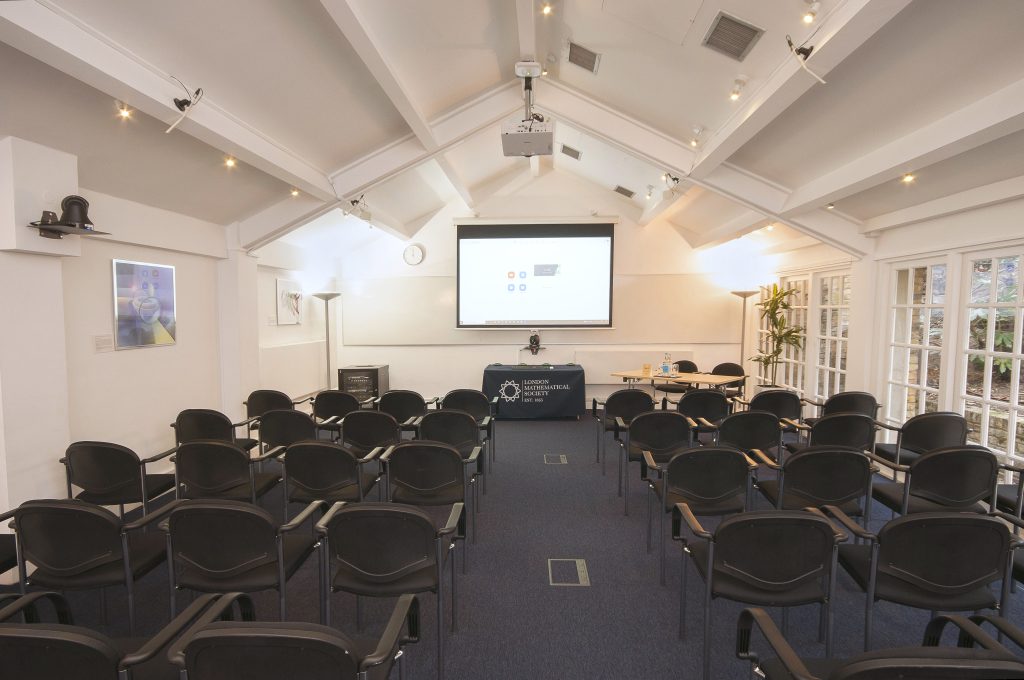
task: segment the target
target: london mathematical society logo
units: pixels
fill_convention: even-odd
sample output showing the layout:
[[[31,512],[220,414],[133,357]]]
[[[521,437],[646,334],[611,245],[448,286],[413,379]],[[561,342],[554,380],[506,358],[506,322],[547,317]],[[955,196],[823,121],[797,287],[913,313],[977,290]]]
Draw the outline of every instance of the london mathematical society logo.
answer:
[[[520,385],[513,380],[507,380],[500,386],[499,391],[500,396],[507,402],[513,402],[520,398]]]

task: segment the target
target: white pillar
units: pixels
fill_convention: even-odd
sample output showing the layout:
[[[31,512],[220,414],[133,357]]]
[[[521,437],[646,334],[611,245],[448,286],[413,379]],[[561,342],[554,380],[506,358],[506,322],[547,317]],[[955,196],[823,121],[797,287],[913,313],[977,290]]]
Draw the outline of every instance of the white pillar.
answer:
[[[878,310],[878,278],[879,266],[874,259],[864,258],[851,264],[851,291],[846,387],[850,391],[862,390],[874,393],[880,402],[885,400],[881,393],[881,385],[877,384],[877,371],[879,347],[878,339],[886,328],[886,309]]]
[[[257,260],[237,245],[237,224],[228,228],[228,258],[218,263],[218,306],[220,313],[220,349],[222,410],[232,419],[240,419],[244,412],[243,402],[251,391],[259,387],[259,371],[260,367],[257,292]]]

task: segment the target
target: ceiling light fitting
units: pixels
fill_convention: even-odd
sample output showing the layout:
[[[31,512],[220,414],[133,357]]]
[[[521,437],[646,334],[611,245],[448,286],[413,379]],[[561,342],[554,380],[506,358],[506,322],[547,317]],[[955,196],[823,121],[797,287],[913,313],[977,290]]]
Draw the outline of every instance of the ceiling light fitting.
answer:
[[[668,172],[664,172],[661,177],[662,180],[666,185],[669,189],[673,189],[679,184],[680,178],[677,176],[675,176]]]
[[[826,81],[808,68],[805,62],[810,57],[814,47],[802,45],[798,47],[795,46],[790,36],[786,35],[786,41],[790,50],[800,65],[802,69],[808,73],[822,84],[826,84]]]
[[[913,183],[916,179],[915,175],[911,173],[905,173],[900,180],[904,184],[909,184]]]
[[[739,76],[734,80],[734,84],[730,94],[730,99],[733,101],[737,101],[740,97],[742,91],[747,83],[747,80],[745,76]]]
[[[290,192],[291,197],[298,197],[300,193],[298,189],[293,188]]]
[[[699,139],[704,129],[700,126],[694,126],[692,129],[693,136],[690,141],[690,147],[696,148],[699,144]]]
[[[550,2],[546,2],[542,6],[541,11],[542,15],[548,16],[553,13],[553,8]]]
[[[131,118],[132,112],[127,106],[123,104],[119,104],[118,111],[118,115],[123,121]]]
[[[807,2],[808,6],[802,18],[803,23],[810,24],[814,22],[821,7],[820,2],[813,0],[804,0]]]
[[[653,185],[647,185],[647,189],[646,198],[648,201],[652,199],[653,195],[654,188]]]
[[[832,210],[835,208],[834,203],[830,203],[825,206],[827,210]]]
[[[233,157],[229,157],[225,158],[224,162],[225,166],[229,168],[233,168],[237,165],[237,161]]]
[[[352,215],[367,222],[369,222],[372,218],[372,214],[364,200],[364,196],[361,194],[360,196],[349,201],[350,205],[349,209],[344,211],[346,215]]]
[[[170,133],[189,115],[193,107],[202,99],[204,94],[202,88],[198,88],[191,92],[180,80],[173,76],[171,76],[183,89],[186,96],[183,98],[174,98],[173,102],[176,108],[183,114],[169,126],[165,133]]]

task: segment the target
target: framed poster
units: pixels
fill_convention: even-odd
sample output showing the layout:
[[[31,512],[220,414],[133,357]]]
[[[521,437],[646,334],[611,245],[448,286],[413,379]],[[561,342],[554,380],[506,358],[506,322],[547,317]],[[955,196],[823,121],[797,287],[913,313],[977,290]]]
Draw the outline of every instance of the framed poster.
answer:
[[[276,282],[277,325],[292,325],[301,323],[302,297],[301,285],[296,281],[278,278]]]
[[[172,266],[114,259],[113,264],[113,274],[115,341],[115,350],[171,345],[176,344],[176,317],[175,268]]]

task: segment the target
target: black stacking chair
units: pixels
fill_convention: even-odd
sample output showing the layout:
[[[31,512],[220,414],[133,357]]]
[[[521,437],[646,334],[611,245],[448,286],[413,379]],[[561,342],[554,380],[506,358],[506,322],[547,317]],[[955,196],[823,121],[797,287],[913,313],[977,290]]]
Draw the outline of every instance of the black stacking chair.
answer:
[[[465,460],[477,449],[484,445],[480,438],[481,430],[472,415],[466,412],[448,409],[430,411],[417,420],[417,439],[440,442],[455,448]],[[472,474],[474,478],[479,476],[486,492],[486,464],[487,456],[485,451],[478,457],[477,466]],[[474,498],[474,511],[479,511],[478,498]]]
[[[236,433],[236,428],[250,425],[256,419],[252,418],[233,424],[227,416],[215,410],[209,409],[187,409],[180,412],[171,427],[174,428],[176,444],[200,440],[218,440],[231,442],[246,451],[253,449],[258,443],[256,439],[246,438],[237,438]]]
[[[349,413],[360,410],[364,404],[372,404],[372,398],[362,402],[354,395],[340,390],[325,390],[316,394],[313,398],[312,407],[313,416],[319,429],[331,432],[334,439],[340,437],[341,422]]]
[[[378,447],[387,447],[401,442],[401,430],[397,421],[389,414],[377,411],[365,410],[358,410],[347,415],[342,424],[342,432],[341,443],[359,456],[365,456]]]
[[[159,524],[166,534],[166,547],[169,569],[171,617],[176,613],[176,590],[185,588],[200,592],[253,592],[271,589],[278,590],[280,619],[286,618],[286,583],[317,547],[314,535],[293,533],[324,503],[315,500],[290,522],[280,526],[266,510],[244,502],[220,500],[176,501],[165,521]]]
[[[0,608],[0,677],[21,680],[54,680],[60,678],[73,678],[77,680],[130,680],[134,678],[159,678],[176,677],[166,657],[168,648],[212,603],[215,596],[202,596],[148,641],[135,639],[112,639],[98,632],[74,625],[72,613],[64,597],[57,592],[34,592]],[[44,601],[49,602],[56,615],[56,623],[43,622],[39,605]],[[18,617],[24,617],[25,623],[19,622]]]
[[[686,503],[682,503],[673,512],[673,538],[683,543],[682,586],[680,596],[680,637],[685,636],[686,580],[689,561],[693,561],[705,583],[704,616],[703,679],[710,679],[711,601],[717,597],[760,606],[787,607],[818,603],[822,606],[819,637],[824,636],[826,656],[831,656],[837,546],[847,538],[819,511],[812,509],[799,512],[773,510],[749,512],[724,518],[713,533],[702,527]],[[683,536],[682,527],[684,523],[695,540]],[[788,612],[784,608],[783,625],[785,630]]]
[[[863,451],[873,451],[877,429],[874,418],[867,415],[847,412],[831,414],[815,420],[811,425],[794,421],[786,423],[806,434],[806,441],[786,442],[784,445],[786,450],[793,453],[811,446],[825,445],[852,448]]]
[[[231,612],[235,599],[243,596],[233,594],[222,596],[205,611],[200,618],[169,650],[168,657],[191,680],[277,680],[281,678],[300,678],[304,680],[387,680],[393,666],[402,664],[402,649],[405,644],[417,642],[419,637],[419,602],[415,595],[400,595],[381,637],[370,640],[354,640],[335,629],[313,623],[295,622],[274,623],[234,621]],[[219,620],[226,614],[228,620]]]
[[[836,507],[825,506],[826,511],[864,543],[839,546],[839,563],[866,594],[864,649],[870,650],[874,602],[883,600],[906,606],[934,611],[975,611],[985,609],[1001,610],[1007,599],[1010,581],[1011,551],[1020,544],[1001,519],[1017,520],[998,511],[995,516],[955,512],[925,512],[901,516],[889,522],[876,534],[863,529]],[[992,584],[1001,584],[1001,595],[993,595]]]
[[[250,393],[244,404],[246,408],[246,419],[250,433],[259,427],[259,418],[265,413],[272,410],[293,410],[295,406],[312,400],[312,398],[302,399],[294,401],[286,394],[280,391],[259,389]]]
[[[439,402],[437,397],[426,400],[417,392],[409,390],[389,390],[376,399],[376,406],[379,411],[392,415],[404,431],[415,432],[415,420],[427,412],[428,406]]]
[[[868,455],[862,450],[815,444],[787,457],[782,466],[759,452],[754,456],[760,463],[777,472],[776,479],[758,480],[756,485],[760,492],[776,509],[791,510],[828,505],[840,507],[849,517],[861,516],[866,526],[869,516],[873,474],[877,471]]]
[[[880,650],[845,659],[801,659],[766,612],[758,607],[742,611],[737,624],[737,657],[751,662],[752,673],[769,680],[876,680],[882,678],[910,680],[1007,680],[1024,678],[1024,663],[981,629],[975,622],[962,616],[944,615],[933,618],[926,627],[922,646]],[[752,629],[756,626],[776,657],[762,660],[752,648]],[[952,624],[960,631],[958,647],[938,647],[946,624]],[[1021,633],[1005,620],[1000,620],[1003,631]],[[982,649],[970,649],[970,644],[977,644]]]
[[[628,435],[628,426],[636,416],[654,410],[654,400],[648,393],[637,389],[625,389],[615,391],[604,400],[594,399],[592,403],[592,415],[597,423],[598,442],[595,463],[599,458],[602,462],[602,474],[604,474],[606,455],[605,449],[607,432],[612,432],[615,443],[624,451],[626,445],[622,438],[623,434]],[[618,487],[621,496],[623,487],[622,478],[622,466],[620,461]],[[599,405],[603,407],[599,413],[598,409]],[[619,422],[626,427],[621,427]]]
[[[1024,467],[1003,462],[1001,468],[1017,478],[1017,483],[997,484],[997,508],[1003,511],[1021,517],[1024,504]]]
[[[662,392],[661,409],[667,409],[669,395],[676,394],[681,394],[693,389],[693,386],[688,384],[662,383],[655,386],[655,392]],[[673,371],[677,373],[698,373],[699,370],[694,362],[689,360],[681,360],[673,363]]]
[[[696,441],[703,443],[701,435],[714,435],[720,422],[732,412],[732,404],[723,391],[716,389],[693,389],[681,395],[676,405],[676,410],[693,421],[691,425]]]
[[[938,449],[965,445],[969,429],[963,416],[953,412],[930,412],[915,416],[906,421],[902,427],[895,427],[879,421],[877,425],[891,431],[897,432],[897,441],[893,443],[875,443],[875,454],[898,465],[906,465],[921,454]]]
[[[336,503],[316,526],[320,540],[320,576],[321,624],[330,626],[331,620],[330,594],[341,591],[355,594],[357,626],[361,627],[361,596],[389,597],[430,591],[437,595],[437,677],[442,678],[444,666],[444,566],[458,533],[464,529],[463,503],[454,503],[444,525],[436,527],[431,517],[418,508],[390,503],[368,503],[354,504]],[[451,582],[451,631],[457,630],[457,616],[455,568],[453,560],[450,566]]]
[[[251,457],[240,448],[228,442],[208,440],[183,443],[176,449],[172,459],[175,463],[176,497],[180,499],[190,499],[203,498],[248,501],[254,503],[282,479],[279,473],[257,472],[255,467],[265,460],[274,458],[283,452],[283,448],[276,448],[257,457]]]
[[[149,501],[173,489],[174,485],[174,474],[146,473],[146,465],[170,456],[174,449],[141,460],[134,451],[118,444],[93,441],[74,442],[67,448],[65,456],[59,460],[65,467],[68,498],[74,498],[98,505],[117,505],[123,518],[125,504],[142,503],[144,515],[148,510]],[[76,495],[72,494],[74,485],[83,490]]]
[[[675,455],[691,447],[691,427],[687,418],[678,412],[658,410],[640,414],[634,417],[627,426],[620,416],[615,418],[620,431],[626,431],[628,436],[627,445],[623,449],[620,464],[624,501],[624,514],[628,515],[629,503],[629,481],[628,466],[630,461],[639,461],[641,465],[641,480],[648,480],[645,452],[649,452],[652,459],[659,464],[666,463]]]
[[[17,541],[20,585],[22,595],[30,585],[59,590],[100,589],[101,599],[105,606],[105,586],[124,585],[127,592],[129,631],[133,635],[135,626],[134,583],[165,560],[164,543],[158,531],[139,531],[164,516],[172,506],[168,505],[127,524],[105,508],[78,500],[29,500],[0,518],[12,517]],[[27,574],[27,563],[32,563],[35,568],[31,574]]]
[[[738,380],[734,383],[724,386],[724,390],[729,397],[743,397],[745,389],[745,370],[738,364],[730,362],[717,364],[710,373],[714,375],[731,376],[737,376]],[[731,387],[728,385],[736,385]]]
[[[781,460],[783,427],[776,414],[760,411],[744,411],[727,416],[718,426],[715,441],[718,446],[731,446],[751,455],[757,450],[776,460]]]
[[[766,411],[774,414],[781,420],[786,419],[794,421],[801,421],[802,401],[797,392],[784,389],[767,389],[760,392],[748,400],[737,397],[734,401],[745,405],[748,411]]]
[[[286,447],[294,443],[318,438],[318,428],[313,418],[304,412],[290,409],[286,410],[269,410],[260,417],[259,437],[260,449],[264,453],[276,447]]]
[[[11,534],[0,534],[0,575],[17,567],[17,555],[15,535]],[[0,523],[14,515],[6,513],[0,516]]]
[[[686,450],[673,456],[667,463],[658,463],[648,451],[644,452],[646,466],[654,473],[649,482],[651,493],[648,500],[647,551],[651,549],[652,514],[651,504],[656,498],[659,502],[660,581],[665,584],[666,537],[665,518],[678,503],[686,503],[696,516],[722,516],[746,510],[752,472],[757,465],[745,454],[735,449],[723,447],[700,447]]]
[[[310,440],[292,444],[287,448],[284,458],[283,476],[285,492],[284,517],[287,522],[289,503],[299,502],[307,504],[314,501],[323,501],[328,504],[340,501],[362,501],[382,477],[379,464],[371,469],[371,464],[384,449],[378,448],[361,457],[339,444],[324,441]]]
[[[440,400],[439,405],[440,409],[450,409],[468,412],[476,419],[481,431],[485,433],[487,451],[493,463],[496,454],[495,427],[496,413],[499,399],[498,395],[489,400],[487,395],[478,390],[460,388],[450,391]]]
[[[481,449],[477,446],[466,459],[452,446],[440,442],[412,440],[391,447],[380,457],[384,464],[388,501],[417,506],[449,506],[457,503],[468,504],[471,498],[470,487],[472,480],[472,470],[476,470]],[[467,512],[470,532],[475,542],[475,521],[472,512]],[[465,546],[463,569],[466,570]]]
[[[807,398],[801,398],[802,402],[819,408],[817,416],[803,418],[806,424],[811,425],[819,418],[839,413],[856,413],[868,416],[875,420],[880,405],[874,395],[861,391],[848,391],[834,394],[821,403]]]
[[[894,512],[904,514],[926,512],[962,512],[985,513],[995,506],[996,484],[1001,467],[994,453],[982,446],[966,445],[932,451],[914,458],[909,465],[897,465],[884,458],[875,456],[873,460],[893,471],[902,473],[904,481],[876,483],[873,490],[874,498]]]

